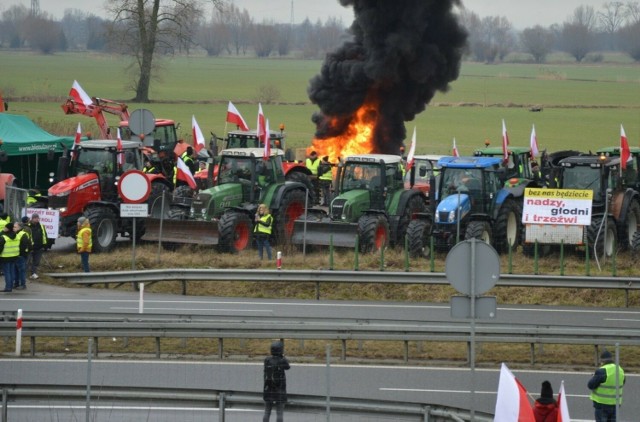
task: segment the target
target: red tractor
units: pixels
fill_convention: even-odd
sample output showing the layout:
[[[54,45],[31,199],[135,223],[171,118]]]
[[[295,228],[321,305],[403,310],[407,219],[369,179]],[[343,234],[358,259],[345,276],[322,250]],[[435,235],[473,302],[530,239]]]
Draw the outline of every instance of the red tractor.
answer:
[[[73,156],[70,160],[65,154],[61,160],[59,167],[63,170],[59,181],[48,190],[49,208],[60,210],[59,236],[75,237],[78,218],[83,215],[89,218],[93,232],[93,252],[102,252],[111,250],[115,245],[117,235],[132,236],[133,231],[132,218],[120,218],[119,206],[121,201],[118,194],[117,184],[121,175],[126,171],[132,169],[143,169],[143,156],[139,143],[132,141],[122,141],[122,149],[119,151],[116,140],[94,140],[82,142],[73,152]],[[161,205],[159,199],[172,187],[161,174],[146,174],[151,184],[151,194],[148,200],[151,215],[156,214]],[[141,237],[144,233],[143,220],[139,218],[136,222],[136,237]],[[118,164],[119,154],[123,156],[123,165]]]

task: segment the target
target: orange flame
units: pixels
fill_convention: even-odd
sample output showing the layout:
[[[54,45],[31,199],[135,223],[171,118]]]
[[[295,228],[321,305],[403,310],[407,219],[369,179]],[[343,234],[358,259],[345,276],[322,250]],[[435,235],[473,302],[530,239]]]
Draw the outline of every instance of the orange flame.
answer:
[[[313,150],[317,152],[319,157],[328,156],[330,162],[337,163],[341,157],[343,158],[352,155],[361,154],[374,153],[373,135],[378,119],[378,105],[376,101],[369,100],[364,103],[356,112],[344,133],[338,136],[322,139],[315,138],[312,142],[313,146],[307,148],[307,155]],[[330,124],[335,124],[335,118]]]

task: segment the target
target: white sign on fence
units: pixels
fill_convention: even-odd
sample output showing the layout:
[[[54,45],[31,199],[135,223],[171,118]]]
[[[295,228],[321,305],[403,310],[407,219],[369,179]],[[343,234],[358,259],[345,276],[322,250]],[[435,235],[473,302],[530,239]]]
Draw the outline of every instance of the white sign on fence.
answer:
[[[140,204],[130,204],[120,203],[120,217],[140,217],[144,218],[148,217],[148,204],[144,203]]]
[[[562,242],[566,244],[583,244],[584,226],[591,225],[591,215],[593,195],[593,190],[548,189],[536,188],[526,188],[525,191],[522,223],[526,226],[525,243],[558,244]]]
[[[26,208],[24,215],[30,218],[35,213],[39,215],[40,223],[45,227],[48,239],[55,239],[59,237],[59,217],[60,213],[59,210],[53,210],[42,208]]]

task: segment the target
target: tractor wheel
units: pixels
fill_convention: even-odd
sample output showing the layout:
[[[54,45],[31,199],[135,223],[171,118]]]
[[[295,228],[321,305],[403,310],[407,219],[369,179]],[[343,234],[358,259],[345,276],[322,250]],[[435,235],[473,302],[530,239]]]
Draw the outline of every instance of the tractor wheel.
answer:
[[[252,224],[248,216],[244,213],[234,211],[230,211],[222,215],[219,221],[219,248],[221,252],[233,253],[237,253],[249,247],[251,242]]]
[[[112,209],[104,207],[90,207],[86,213],[86,216],[89,220],[92,231],[92,252],[97,253],[111,251],[115,246],[117,235],[117,230],[116,215]]]
[[[358,227],[360,250],[363,253],[374,252],[378,251],[382,248],[386,247],[389,241],[389,225],[387,219],[381,215],[363,215],[358,222]]]
[[[286,193],[279,205],[275,221],[276,242],[280,245],[287,245],[290,243],[293,233],[295,220],[303,214],[305,210],[305,193],[300,190],[293,190]]]
[[[288,181],[298,182],[304,185],[308,189],[309,195],[309,205],[310,207],[316,204],[319,196],[314,185],[311,180],[309,175],[306,174],[301,171],[291,171],[285,175],[285,179]]]
[[[636,231],[633,237],[631,244],[632,251],[637,254],[640,250],[640,231]]]
[[[482,241],[490,245],[492,244],[492,232],[491,227],[488,221],[471,221],[467,226],[465,233],[464,239],[467,240],[474,238]]]
[[[620,247],[622,250],[626,250],[632,247],[633,238],[638,231],[638,226],[640,223],[640,203],[634,199],[631,202],[627,211],[625,220],[619,221],[618,228],[618,238]]]
[[[169,210],[168,217],[169,219],[176,220],[185,220],[189,218],[189,209],[183,208],[185,207],[172,206]]]
[[[431,223],[427,220],[419,219],[415,219],[410,221],[406,231],[406,235],[407,239],[409,252],[411,257],[421,257],[428,258],[431,254],[430,240],[431,232]]]
[[[513,199],[510,198],[505,200],[500,209],[495,222],[493,236],[495,243],[496,249],[498,253],[507,253],[510,247],[514,250],[521,242],[522,225],[521,221],[522,217],[522,205]]]
[[[610,218],[607,219],[606,232],[603,222],[603,217],[592,217],[591,225],[588,228],[587,234],[591,257],[597,256],[598,258],[611,257],[615,253],[618,241],[617,235],[617,231],[614,220]]]
[[[171,200],[171,191],[169,187],[163,183],[159,182],[151,183],[151,191],[147,201],[149,208],[149,215],[153,218],[160,218],[163,210],[162,202],[163,203],[162,199],[164,196],[164,217],[168,219],[169,213],[169,204]]]
[[[407,233],[410,222],[415,219],[415,215],[419,213],[427,213],[427,207],[425,202],[421,196],[416,195],[410,198],[398,223],[397,236],[396,242],[401,246],[404,247],[404,240]]]

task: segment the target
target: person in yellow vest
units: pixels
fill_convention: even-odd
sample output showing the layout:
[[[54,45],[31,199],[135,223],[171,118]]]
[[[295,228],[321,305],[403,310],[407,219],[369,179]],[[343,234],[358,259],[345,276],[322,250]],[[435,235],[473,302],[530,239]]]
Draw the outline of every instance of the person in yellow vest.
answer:
[[[257,243],[258,255],[261,260],[263,259],[263,250],[266,249],[268,258],[270,261],[272,258],[272,251],[270,243],[270,237],[272,233],[273,223],[273,218],[270,213],[269,208],[264,204],[260,204],[255,217],[254,235]]]
[[[2,231],[6,224],[10,222],[11,221],[11,217],[6,213],[4,211],[1,215],[0,213],[0,231]]]
[[[320,206],[329,206],[331,201],[331,188],[333,179],[332,168],[331,164],[328,156],[324,156],[318,168],[318,177],[320,186],[322,193],[322,199]]]
[[[16,237],[19,241],[19,255],[16,264],[16,274],[14,280],[14,288],[21,290],[26,288],[26,271],[27,261],[32,248],[32,243],[30,234],[26,229],[25,231],[26,224],[22,223],[15,223],[14,228],[16,232]]]
[[[89,256],[92,251],[92,231],[89,220],[86,217],[82,216],[78,220],[78,230],[76,238],[77,248],[78,255],[80,253],[82,267],[84,272],[90,272],[89,261]]]
[[[592,400],[595,411],[595,422],[616,422],[616,404],[622,405],[623,387],[625,380],[624,370],[613,361],[611,353],[605,349],[601,355],[602,366],[596,370],[594,374],[588,383],[588,387],[591,391],[590,399]]]
[[[20,239],[18,239],[14,229],[14,222],[9,222],[5,224],[0,237],[0,260],[2,265],[5,281],[5,287],[2,292],[8,293],[12,291],[16,272],[16,264],[20,251],[19,245]]]
[[[311,152],[305,162],[305,165],[310,172],[311,172],[311,176],[309,178],[313,186],[314,192],[312,192],[315,204],[319,198],[319,190],[318,171],[320,164],[316,150]]]

